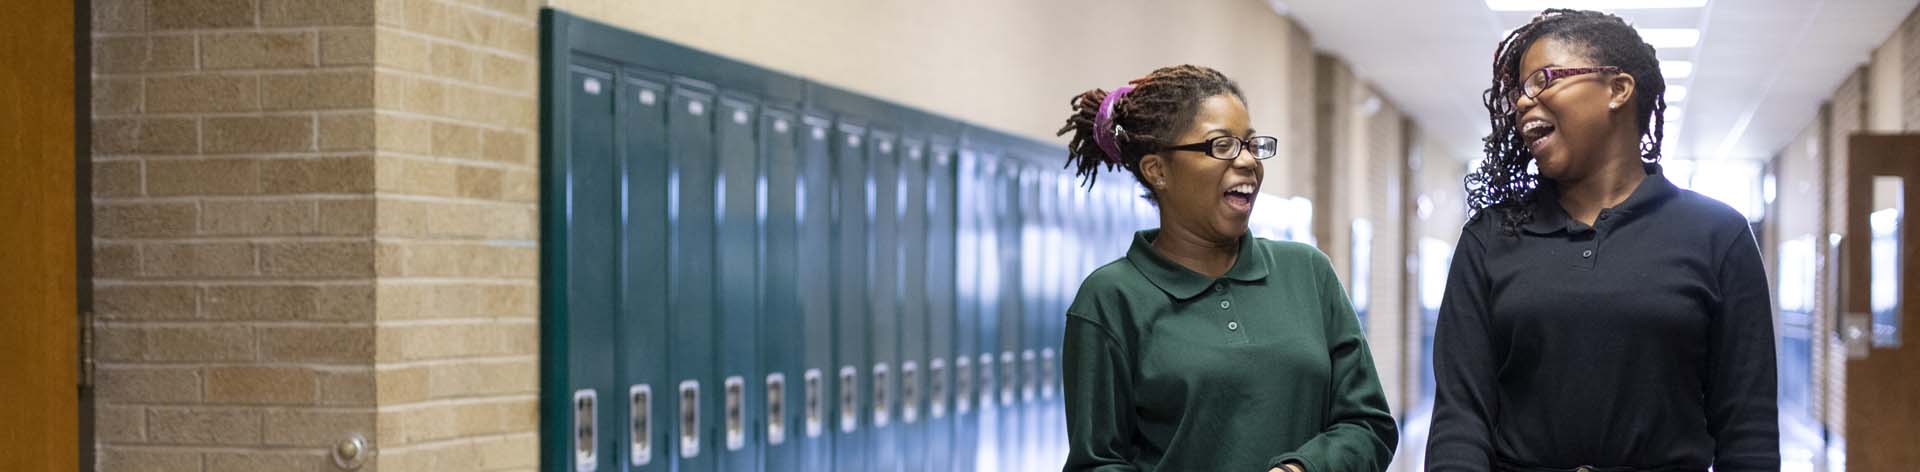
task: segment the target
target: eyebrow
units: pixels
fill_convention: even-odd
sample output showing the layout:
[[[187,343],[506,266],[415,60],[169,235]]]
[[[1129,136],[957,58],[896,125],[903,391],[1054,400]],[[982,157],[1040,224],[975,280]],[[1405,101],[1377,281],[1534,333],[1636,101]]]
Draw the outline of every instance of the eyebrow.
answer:
[[[1216,128],[1208,131],[1205,135],[1210,136],[1216,133],[1221,133],[1230,136],[1236,135],[1233,131],[1225,128]],[[1249,136],[1255,135],[1255,129],[1249,128],[1245,133]]]

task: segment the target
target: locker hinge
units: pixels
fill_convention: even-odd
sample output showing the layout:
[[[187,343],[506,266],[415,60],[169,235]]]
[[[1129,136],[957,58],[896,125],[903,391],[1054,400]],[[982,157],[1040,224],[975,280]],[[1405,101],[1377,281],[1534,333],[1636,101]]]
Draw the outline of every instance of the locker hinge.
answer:
[[[79,340],[78,345],[78,387],[82,389],[89,389],[95,386],[93,353],[94,335],[94,313],[90,311],[81,311],[78,317]]]

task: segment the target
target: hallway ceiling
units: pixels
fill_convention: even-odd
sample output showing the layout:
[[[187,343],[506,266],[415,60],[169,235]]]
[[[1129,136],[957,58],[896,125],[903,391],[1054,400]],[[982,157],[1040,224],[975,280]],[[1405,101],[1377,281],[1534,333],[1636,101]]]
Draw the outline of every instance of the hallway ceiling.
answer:
[[[1811,123],[1819,107],[1854,69],[1868,63],[1873,50],[1885,41],[1920,0],[1578,0],[1549,2],[1554,5],[1705,4],[1696,8],[1612,9],[1644,32],[1649,28],[1699,30],[1697,46],[1659,49],[1662,61],[1683,60],[1692,62],[1692,76],[1668,81],[1689,90],[1684,100],[1669,105],[1682,112],[1676,121],[1670,109],[1666,156],[1687,159],[1767,159]],[[1492,50],[1508,31],[1529,21],[1546,2],[1519,0],[1268,0],[1276,12],[1292,17],[1312,35],[1316,48],[1339,56],[1461,159],[1479,159],[1480,140],[1489,130],[1480,94],[1489,86]],[[1490,3],[1526,8],[1531,11],[1494,11]]]

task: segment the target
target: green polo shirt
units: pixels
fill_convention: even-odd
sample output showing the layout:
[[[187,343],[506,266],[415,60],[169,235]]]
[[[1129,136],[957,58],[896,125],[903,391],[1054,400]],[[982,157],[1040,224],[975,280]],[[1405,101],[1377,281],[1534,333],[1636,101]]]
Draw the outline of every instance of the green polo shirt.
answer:
[[[1265,471],[1286,461],[1300,462],[1309,471],[1380,471],[1386,468],[1396,441],[1396,424],[1388,411],[1363,332],[1327,257],[1309,245],[1245,237],[1233,268],[1218,280],[1195,272],[1157,254],[1150,245],[1158,230],[1137,232],[1127,256],[1099,268],[1084,281],[1067,315],[1063,361],[1070,450],[1066,471]]]

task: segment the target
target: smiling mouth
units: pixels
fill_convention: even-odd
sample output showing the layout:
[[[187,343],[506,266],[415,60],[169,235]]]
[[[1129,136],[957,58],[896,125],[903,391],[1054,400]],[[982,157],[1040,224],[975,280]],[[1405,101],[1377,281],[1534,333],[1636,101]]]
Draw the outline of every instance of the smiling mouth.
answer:
[[[1241,184],[1233,187],[1224,192],[1224,199],[1228,206],[1241,213],[1247,213],[1251,211],[1252,206],[1257,194],[1257,187],[1252,184]]]
[[[1521,128],[1520,135],[1532,151],[1538,152],[1539,148],[1553,136],[1557,128],[1554,124],[1541,120],[1532,120],[1524,123]]]

